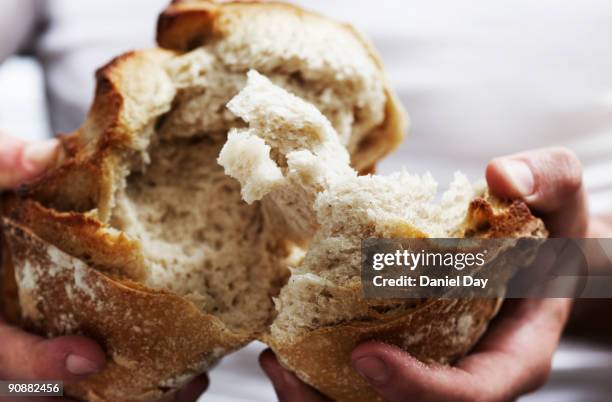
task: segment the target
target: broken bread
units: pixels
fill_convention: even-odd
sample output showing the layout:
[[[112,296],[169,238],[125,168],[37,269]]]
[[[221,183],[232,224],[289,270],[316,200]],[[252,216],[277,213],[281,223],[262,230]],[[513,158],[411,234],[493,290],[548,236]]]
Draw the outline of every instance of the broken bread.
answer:
[[[123,54],[98,71],[96,93],[87,120],[73,133],[62,138],[62,151],[55,165],[40,179],[2,197],[2,267],[0,286],[2,314],[12,322],[43,335],[83,334],[99,341],[110,359],[102,372],[64,388],[69,396],[92,401],[147,401],[160,399],[210,367],[216,360],[255,339],[265,340],[301,378],[337,399],[353,400],[375,398],[346,363],[352,346],[365,339],[378,339],[400,345],[424,361],[450,362],[470,348],[499,305],[495,300],[416,300],[373,304],[361,298],[354,273],[355,243],[359,236],[427,236],[457,229],[456,236],[507,236],[542,235],[543,227],[522,202],[507,203],[473,191],[462,177],[442,202],[449,208],[431,206],[434,180],[402,173],[386,178],[356,175],[371,171],[374,164],[400,142],[404,128],[403,114],[387,84],[381,63],[369,44],[351,28],[284,3],[176,1],[160,16],[157,30],[160,48]],[[249,86],[229,106],[225,105],[244,87],[251,68],[269,78],[252,73]],[[216,160],[229,139],[220,159],[244,185],[226,174]],[[272,94],[287,102],[277,105],[264,94]]]
[[[226,173],[240,181],[243,200],[249,203],[261,202],[274,218],[269,224],[276,227],[270,232],[281,238],[294,240],[294,233],[299,232],[311,239],[304,258],[291,269],[291,277],[275,299],[276,316],[263,338],[276,353],[281,363],[305,381],[333,399],[343,401],[371,401],[380,399],[351,367],[350,352],[362,341],[377,340],[396,345],[423,361],[449,364],[464,354],[474,345],[499,307],[500,299],[370,300],[363,298],[361,286],[361,240],[370,237],[388,238],[401,237],[545,237],[546,231],[541,221],[533,217],[524,204],[496,201],[483,190],[477,190],[459,172],[439,203],[435,203],[436,183],[430,175],[418,176],[402,171],[387,176],[359,175],[350,165],[350,157],[327,118],[313,105],[277,86],[255,71],[250,71],[245,89],[229,102],[228,108],[247,123],[247,127],[231,129],[218,158]]]
[[[109,355],[108,363],[102,372],[76,384],[65,385],[67,395],[94,401],[155,401],[207,369],[222,356],[263,335],[275,314],[272,298],[288,278],[287,265],[299,243],[270,234],[268,220],[272,217],[261,203],[247,204],[241,199],[239,184],[223,172],[216,159],[230,129],[244,126],[244,122],[226,109],[226,104],[245,84],[247,71],[255,67],[276,83],[313,103],[332,123],[342,142],[350,151],[352,165],[365,172],[400,142],[405,126],[402,111],[388,86],[380,61],[368,43],[350,27],[293,6],[278,3],[200,2],[173,2],[160,17],[157,31],[160,48],[126,53],[96,72],[96,94],[86,121],[72,134],[62,137],[62,151],[55,165],[41,178],[14,192],[2,195],[3,260],[0,285],[2,314],[12,322],[46,336],[82,333],[99,341]],[[307,237],[295,232],[294,237],[305,245]]]

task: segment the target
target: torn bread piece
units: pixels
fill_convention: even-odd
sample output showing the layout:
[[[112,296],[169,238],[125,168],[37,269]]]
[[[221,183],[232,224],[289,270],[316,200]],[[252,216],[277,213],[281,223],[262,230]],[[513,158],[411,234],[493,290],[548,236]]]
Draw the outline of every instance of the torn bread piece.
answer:
[[[82,127],[62,138],[61,156],[45,175],[17,192],[2,196],[4,262],[0,274],[0,309],[13,322],[48,336],[80,333],[100,340],[110,360],[102,372],[83,381],[65,386],[68,396],[99,401],[156,400],[205,370],[217,359],[265,333],[275,313],[272,298],[288,278],[287,261],[298,247],[267,230],[274,215],[269,205],[243,203],[239,185],[215,162],[230,129],[246,124],[226,109],[227,102],[244,86],[248,69],[257,68],[279,85],[308,99],[327,115],[346,146],[356,169],[368,170],[403,139],[405,120],[375,52],[352,28],[289,4],[201,1],[172,3],[160,17],[157,36],[161,48],[130,52],[116,58],[96,72],[97,86],[93,104]],[[109,281],[87,293],[73,291],[68,276],[53,275],[55,260],[47,258],[43,247],[56,248],[81,264],[76,265],[95,282]],[[265,180],[245,186],[247,193],[266,192],[284,179],[274,164],[243,159],[243,170],[258,165]],[[120,289],[144,302],[125,308],[123,292],[111,290]],[[293,237],[307,243],[311,228],[296,230]],[[247,146],[266,148],[265,142],[255,137]],[[152,322],[152,314],[159,317],[153,328],[131,322]],[[149,299],[157,304],[146,313],[140,311]],[[102,299],[105,310],[90,310]],[[165,327],[182,328],[180,332],[159,330]],[[169,336],[166,342],[160,344],[158,336]],[[157,345],[168,349],[158,354]],[[30,269],[36,261],[41,270]]]
[[[349,163],[348,155],[329,121],[311,104],[277,86],[256,71],[249,71],[247,86],[228,104],[228,109],[248,123],[248,127],[232,129],[218,160],[227,173],[243,184],[242,197],[249,202],[260,201],[274,211],[275,222],[284,222],[273,232],[283,236],[300,228],[309,228],[310,242],[303,260],[292,269],[291,277],[275,300],[277,314],[265,339],[277,353],[281,362],[305,381],[337,400],[376,400],[376,396],[350,367],[350,351],[360,340],[377,339],[395,344],[409,351],[422,360],[449,363],[464,353],[475,343],[497,311],[499,299],[448,300],[367,300],[362,297],[360,277],[361,259],[361,240],[368,237],[391,237],[542,236],[546,234],[542,222],[532,216],[524,205],[493,200],[484,189],[475,189],[463,174],[456,173],[454,181],[439,202],[434,202],[438,187],[430,174],[419,176],[403,171],[384,176],[374,175],[359,176]],[[241,168],[243,160],[257,160],[260,165],[274,166],[283,176],[272,185],[253,190],[253,183],[265,183],[267,170],[255,166],[249,170]],[[475,199],[485,203],[487,225],[475,224]],[[243,142],[253,142],[262,139],[267,147],[246,147]],[[502,221],[511,222],[502,234],[499,230]]]

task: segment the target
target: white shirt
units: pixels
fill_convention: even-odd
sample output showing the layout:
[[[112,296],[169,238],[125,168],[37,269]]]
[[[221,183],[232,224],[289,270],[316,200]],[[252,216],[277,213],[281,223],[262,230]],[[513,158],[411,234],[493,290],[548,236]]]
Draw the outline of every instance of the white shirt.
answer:
[[[590,206],[594,213],[612,212],[612,46],[612,2],[605,0],[541,0],[537,1],[519,0],[432,0],[425,2],[413,0],[336,0],[303,0],[303,6],[354,24],[370,37],[381,54],[393,85],[411,116],[412,125],[408,139],[397,152],[381,163],[379,171],[388,172],[405,165],[410,171],[422,173],[429,169],[444,187],[455,169],[464,170],[473,180],[482,177],[486,162],[492,157],[537,147],[563,145],[575,150],[583,163]],[[94,69],[122,51],[154,45],[154,27],[157,14],[166,5],[166,0],[81,1],[55,0],[44,2],[33,0],[5,0],[0,15],[0,57],[5,56],[26,40],[37,20],[48,20],[49,26],[36,42],[35,52],[43,63],[54,131],[71,131],[82,121],[91,100]],[[255,357],[262,345],[256,344],[225,359],[211,374],[211,387],[207,394],[208,399],[229,401],[250,400],[266,401],[274,399],[272,390],[257,365]],[[574,383],[568,400],[603,400],[602,395],[612,393],[612,387],[607,381],[587,382],[586,377],[594,367],[592,363],[580,363],[585,350],[566,343],[555,356],[555,368],[549,388],[526,400],[559,400],[559,376],[571,370]],[[612,375],[612,353],[597,349],[597,369]]]

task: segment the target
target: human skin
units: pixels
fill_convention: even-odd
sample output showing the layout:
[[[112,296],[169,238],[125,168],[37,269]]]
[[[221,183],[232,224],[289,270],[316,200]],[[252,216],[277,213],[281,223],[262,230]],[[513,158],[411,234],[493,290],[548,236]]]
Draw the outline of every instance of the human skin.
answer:
[[[0,315],[0,380],[18,381],[31,380],[52,380],[67,383],[77,382],[99,371],[104,367],[106,360],[105,353],[95,341],[83,336],[65,336],[48,339],[29,333],[9,324]],[[59,144],[55,139],[33,142],[22,141],[0,132],[0,191],[13,188],[40,175],[57,156]],[[177,401],[184,402],[195,401],[208,387],[208,379],[205,374],[198,377],[181,389],[164,397],[163,402]],[[56,397],[49,400],[73,401],[69,398],[60,399]],[[0,398],[3,401],[11,401],[11,398]],[[15,398],[16,402],[24,398]]]
[[[447,401],[509,401],[540,387],[547,381],[553,355],[570,312],[572,299],[550,299],[507,300],[486,334],[470,354],[461,359],[452,367],[437,365],[425,365],[397,347],[376,342],[367,342],[354,349],[351,356],[353,366],[380,395],[392,402],[412,400],[428,402]],[[582,167],[576,155],[568,149],[556,147],[533,150],[492,159],[486,167],[486,177],[490,190],[500,197],[523,200],[543,219],[552,237],[596,237],[612,233],[612,219],[608,217],[591,217],[588,213],[586,197],[582,183]],[[260,357],[262,367],[271,380],[280,401],[305,402],[329,401],[324,396],[302,382],[294,375],[281,366],[271,350],[265,350]]]

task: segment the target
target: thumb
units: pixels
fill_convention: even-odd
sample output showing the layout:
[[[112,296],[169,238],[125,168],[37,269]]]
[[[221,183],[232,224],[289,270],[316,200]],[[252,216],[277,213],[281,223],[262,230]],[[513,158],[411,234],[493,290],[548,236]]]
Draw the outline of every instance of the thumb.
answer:
[[[0,189],[12,188],[39,175],[56,158],[59,147],[59,141],[56,139],[50,139],[42,141],[27,142],[8,136],[0,135]]]
[[[105,363],[106,357],[100,346],[90,339],[80,336],[65,336],[51,339],[47,339],[27,333],[0,320],[0,378],[7,380],[59,380],[67,382],[74,382],[82,379],[101,370]]]
[[[582,183],[582,167],[576,155],[567,148],[555,147],[533,150],[493,159],[487,166],[486,177],[492,192],[501,197],[522,199],[533,209],[540,213],[550,231],[553,236],[581,237],[585,234],[588,220],[587,215],[586,198]]]

